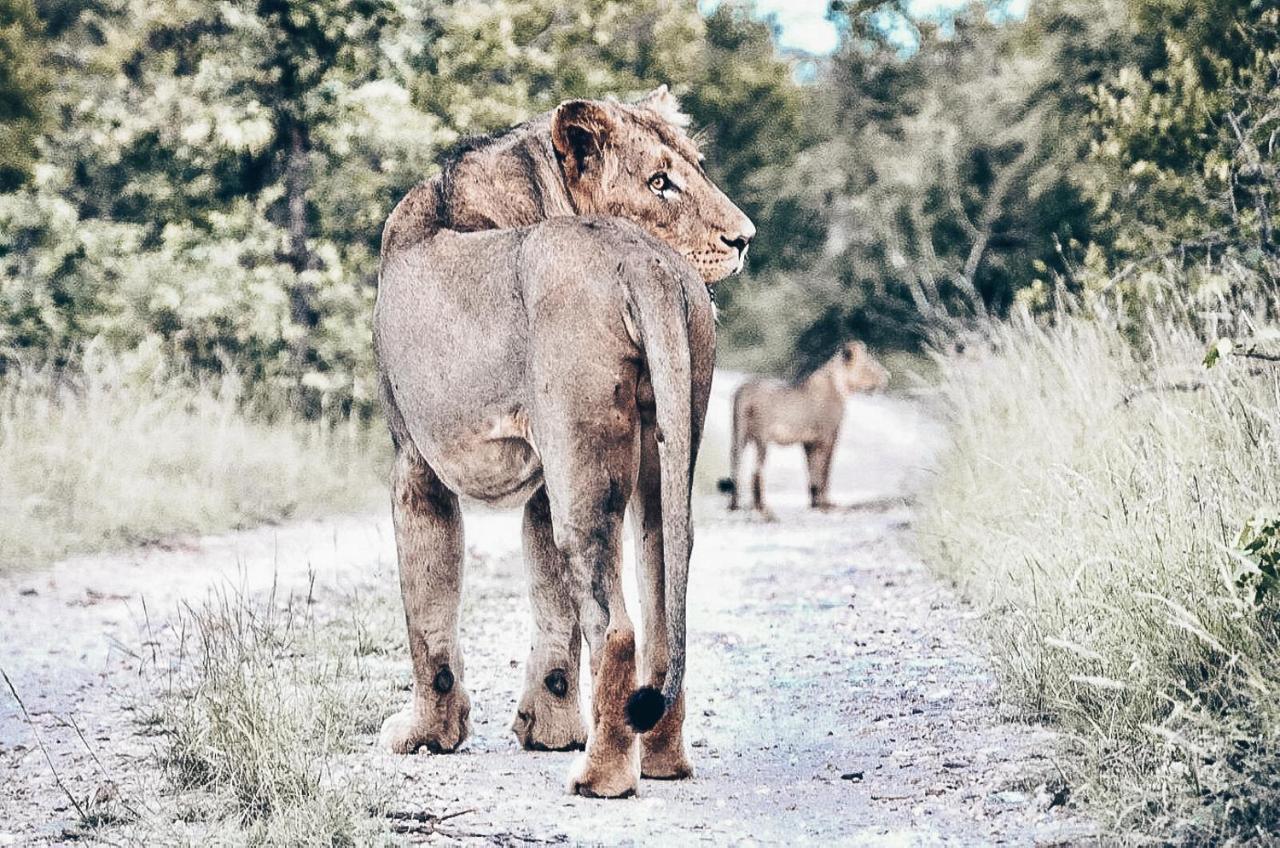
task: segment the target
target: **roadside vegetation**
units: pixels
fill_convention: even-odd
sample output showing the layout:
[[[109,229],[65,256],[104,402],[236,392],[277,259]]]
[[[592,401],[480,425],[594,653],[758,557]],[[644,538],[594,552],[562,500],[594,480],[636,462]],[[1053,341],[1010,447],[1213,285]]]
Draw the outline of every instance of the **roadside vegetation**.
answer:
[[[1206,372],[1204,338],[1173,321],[1147,324],[1139,346],[1103,316],[1091,319],[1066,317],[1051,327],[1021,321],[993,330],[988,351],[946,360],[940,385],[953,440],[925,509],[920,534],[929,560],[986,611],[981,624],[1009,698],[1030,718],[1050,722],[1065,730],[1068,756],[1063,760],[1075,798],[1103,814],[1105,830],[1202,844],[1269,839],[1280,820],[1276,739],[1280,737],[1280,588],[1276,572],[1280,452],[1280,368],[1234,357]]]
[[[1280,13],[1266,3],[1107,2],[1081,33],[1111,30],[1129,35],[1101,52],[1100,74],[1064,97],[1059,127],[1078,142],[1064,161],[1087,211],[1087,238],[1055,234],[1056,260],[1036,263],[1036,278],[1018,291],[1006,321],[977,316],[962,333],[939,333],[941,400],[954,440],[923,510],[921,537],[929,562],[975,601],[1008,698],[1028,716],[1065,730],[1063,763],[1072,792],[1120,839],[1180,844],[1271,843],[1280,827],[1277,746],[1280,735],[1280,584],[1278,575],[1280,402],[1280,245],[1274,227],[1280,178]],[[1088,37],[1067,50],[1079,56],[1100,44]]]
[[[352,597],[339,605],[345,616],[317,616],[310,597],[268,595],[256,598],[225,590],[185,615],[178,629],[183,636],[169,678],[155,680],[161,696],[147,719],[161,741],[156,751],[182,820],[196,833],[222,844],[354,846],[374,843],[390,834],[388,780],[366,769],[352,768],[350,759],[377,732],[390,691],[385,665],[376,664],[380,654],[398,650],[391,604]]]
[[[269,411],[245,401],[241,384],[231,378],[197,380],[170,375],[163,369],[144,373],[116,359],[91,361],[73,377],[52,371],[11,371],[0,378],[0,569],[29,566],[70,554],[161,542],[175,536],[254,526],[290,518],[369,508],[382,500],[385,460],[384,434],[359,421],[304,420],[286,410]]]

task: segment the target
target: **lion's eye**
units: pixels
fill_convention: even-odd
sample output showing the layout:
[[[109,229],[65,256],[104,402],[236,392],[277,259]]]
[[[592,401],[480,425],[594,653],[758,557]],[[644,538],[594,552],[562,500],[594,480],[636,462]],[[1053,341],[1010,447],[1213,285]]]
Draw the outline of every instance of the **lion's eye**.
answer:
[[[665,172],[658,172],[651,176],[647,182],[652,191],[660,195],[664,195],[678,189]]]

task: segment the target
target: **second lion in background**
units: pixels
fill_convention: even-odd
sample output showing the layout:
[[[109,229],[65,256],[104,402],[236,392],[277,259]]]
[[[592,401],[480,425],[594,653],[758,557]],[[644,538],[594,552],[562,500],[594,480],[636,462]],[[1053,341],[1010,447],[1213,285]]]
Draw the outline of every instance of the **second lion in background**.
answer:
[[[795,383],[769,378],[749,379],[734,392],[732,403],[732,429],[730,459],[730,477],[719,481],[720,490],[730,495],[730,509],[739,509],[740,469],[743,447],[750,442],[755,448],[755,468],[752,478],[752,507],[767,517],[772,517],[763,499],[763,468],[769,444],[787,445],[802,444],[806,456],[811,507],[821,509],[832,506],[828,495],[831,462],[843,417],[845,400],[852,393],[883,390],[887,385],[890,375],[861,341],[850,341],[841,345],[831,359],[803,380]]]

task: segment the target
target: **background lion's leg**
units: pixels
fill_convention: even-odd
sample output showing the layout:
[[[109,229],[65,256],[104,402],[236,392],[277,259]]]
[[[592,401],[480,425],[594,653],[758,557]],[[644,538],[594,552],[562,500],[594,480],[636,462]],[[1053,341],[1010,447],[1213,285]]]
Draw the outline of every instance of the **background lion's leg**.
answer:
[[[637,576],[644,634],[639,672],[641,682],[661,689],[668,666],[668,649],[666,633],[665,577],[658,451],[654,427],[646,426],[642,432],[640,464],[636,490],[631,503],[637,556]],[[692,769],[683,742],[684,692],[651,730],[641,736],[641,771],[644,778],[675,779],[692,776]]]
[[[729,510],[736,510],[740,507],[741,477],[740,470],[743,447],[747,437],[745,417],[742,408],[743,402],[741,389],[733,396],[731,420],[730,475],[731,485]]]
[[[755,450],[755,466],[752,479],[752,488],[753,508],[766,518],[772,518],[772,514],[765,505],[763,493],[764,489],[763,471],[767,455],[767,442],[761,439],[754,442]]]
[[[578,625],[576,605],[566,559],[555,546],[552,530],[550,507],[545,488],[540,488],[526,505],[523,523],[523,542],[533,619],[533,643],[526,665],[526,684],[512,727],[523,748],[535,750],[570,750],[585,748],[586,734],[580,709],[579,676],[582,635]]]
[[[829,480],[832,457],[835,443],[834,435],[827,441],[805,443],[804,448],[807,462],[811,507],[820,509],[830,507],[829,490]]]
[[[463,686],[463,660],[458,634],[463,552],[463,526],[457,496],[442,484],[411,443],[400,443],[392,473],[393,514],[402,592],[414,678],[411,704],[385,721],[381,736],[384,746],[394,753],[412,753],[423,747],[435,753],[453,751],[470,735],[470,700]]]

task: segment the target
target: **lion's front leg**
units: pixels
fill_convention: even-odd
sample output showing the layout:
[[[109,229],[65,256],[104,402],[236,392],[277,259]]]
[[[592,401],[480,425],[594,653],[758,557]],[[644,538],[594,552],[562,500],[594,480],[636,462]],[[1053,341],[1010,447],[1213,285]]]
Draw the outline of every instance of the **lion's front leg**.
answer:
[[[644,637],[640,668],[640,681],[661,690],[668,664],[668,651],[666,631],[665,576],[658,451],[654,427],[647,426],[642,430],[640,466],[636,490],[632,500],[633,519],[637,556],[637,573]],[[660,779],[678,779],[690,777],[693,772],[683,740],[684,692],[651,730],[641,736],[642,777]]]
[[[832,505],[829,496],[829,487],[830,471],[836,436],[832,433],[826,440],[804,444],[810,489],[809,488],[811,508],[822,510],[830,509]]]
[[[526,665],[526,683],[512,727],[522,746],[531,750],[572,750],[585,748],[586,734],[580,707],[579,680],[581,636],[567,561],[554,544],[549,504],[545,489],[540,489],[525,507],[523,530],[524,551],[533,619],[533,644]]]
[[[403,599],[414,679],[411,703],[383,723],[381,743],[393,753],[413,753],[423,748],[438,754],[455,750],[470,734],[470,699],[463,686],[463,660],[458,635],[463,553],[463,529],[457,496],[448,490],[411,445],[402,445],[396,456],[392,477],[393,513]]]

